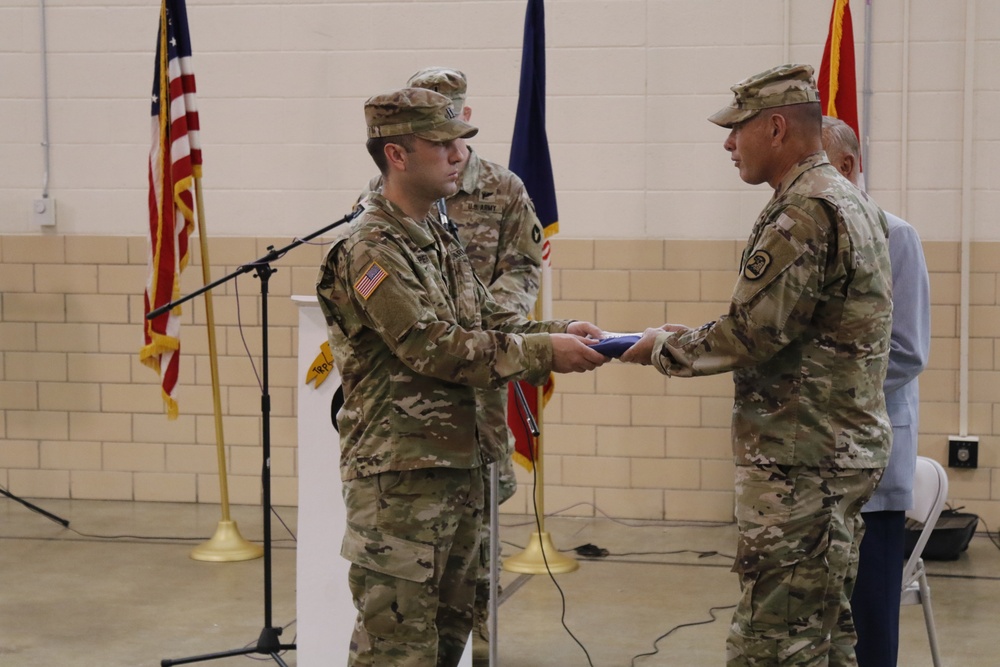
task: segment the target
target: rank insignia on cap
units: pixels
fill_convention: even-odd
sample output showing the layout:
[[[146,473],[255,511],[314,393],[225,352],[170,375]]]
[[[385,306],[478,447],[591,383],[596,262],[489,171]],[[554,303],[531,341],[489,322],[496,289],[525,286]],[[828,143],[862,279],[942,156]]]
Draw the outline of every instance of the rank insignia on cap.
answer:
[[[771,256],[766,251],[760,250],[752,255],[747,261],[744,267],[743,272],[744,277],[749,280],[757,280],[764,274],[771,261]]]
[[[355,284],[356,290],[366,301],[379,285],[389,274],[376,262],[372,263],[365,273]]]

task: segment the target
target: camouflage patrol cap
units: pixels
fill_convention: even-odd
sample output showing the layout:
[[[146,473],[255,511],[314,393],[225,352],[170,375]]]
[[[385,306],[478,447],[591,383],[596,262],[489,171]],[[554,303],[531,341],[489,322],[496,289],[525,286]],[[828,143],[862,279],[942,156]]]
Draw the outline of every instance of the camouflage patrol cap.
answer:
[[[460,71],[448,68],[438,67],[428,67],[413,74],[407,82],[407,86],[430,89],[449,97],[452,101],[457,112],[461,112],[465,102],[468,82],[466,76]]]
[[[446,141],[474,136],[478,132],[477,128],[463,121],[456,113],[449,98],[433,91],[421,88],[406,88],[381,94],[369,98],[364,105],[368,138],[397,136],[411,134],[430,141]]]
[[[764,109],[819,101],[819,95],[813,76],[813,68],[808,65],[794,65],[790,64],[773,68],[745,79],[731,87],[735,97],[729,105],[707,119],[720,126],[727,128],[751,118]]]

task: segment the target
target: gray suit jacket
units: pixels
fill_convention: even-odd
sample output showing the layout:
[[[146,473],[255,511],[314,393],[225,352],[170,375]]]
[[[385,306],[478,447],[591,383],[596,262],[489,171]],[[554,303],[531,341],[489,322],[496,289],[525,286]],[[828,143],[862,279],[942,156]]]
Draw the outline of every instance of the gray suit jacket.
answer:
[[[919,236],[912,226],[896,216],[886,212],[889,228],[889,249],[893,282],[893,315],[888,372],[884,385],[887,409],[893,430],[893,442],[889,463],[873,498],[864,506],[863,511],[904,511],[912,507],[912,491],[917,449],[919,414],[919,389],[917,376],[927,365],[930,341],[930,311],[929,278]]]

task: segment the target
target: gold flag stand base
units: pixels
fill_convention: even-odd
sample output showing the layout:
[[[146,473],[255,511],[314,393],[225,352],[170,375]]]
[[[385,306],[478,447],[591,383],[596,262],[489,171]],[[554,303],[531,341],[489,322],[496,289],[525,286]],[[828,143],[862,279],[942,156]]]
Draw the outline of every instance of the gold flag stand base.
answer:
[[[548,532],[533,532],[528,545],[521,553],[506,559],[502,563],[502,568],[506,571],[525,574],[544,574],[548,572],[555,574],[567,573],[579,569],[579,564],[577,560],[558,551],[555,547]]]
[[[190,552],[190,557],[195,560],[217,562],[229,562],[250,560],[260,558],[263,554],[263,547],[247,541],[242,537],[235,521],[227,520],[220,520],[215,533],[211,539],[195,548]]]

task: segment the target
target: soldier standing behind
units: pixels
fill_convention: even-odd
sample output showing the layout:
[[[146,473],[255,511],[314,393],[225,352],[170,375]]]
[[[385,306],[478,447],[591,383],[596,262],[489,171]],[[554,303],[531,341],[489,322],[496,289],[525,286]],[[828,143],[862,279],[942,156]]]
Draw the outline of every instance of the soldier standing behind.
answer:
[[[459,169],[458,191],[446,199],[447,217],[456,224],[458,235],[476,274],[500,305],[523,316],[530,316],[540,287],[543,230],[521,179],[507,168],[482,158],[469,146],[459,140],[466,152]],[[513,438],[507,427],[507,393],[505,389],[483,393],[480,420],[481,439],[486,450],[487,463],[496,462],[499,481],[498,504],[505,503],[516,491],[516,479],[512,464]],[[491,501],[487,479],[482,552],[482,569],[477,586],[473,635],[473,663],[476,667],[488,665],[489,537],[489,509]],[[407,82],[408,86],[433,90],[450,98],[457,113],[468,123],[471,119],[472,109],[466,105],[467,77],[459,70],[430,66],[415,73]],[[379,175],[368,184],[368,192],[381,191],[382,179]]]
[[[462,152],[456,140],[474,135],[477,129],[458,118],[448,98],[427,89],[409,88],[369,98],[365,105],[369,151],[384,177],[383,193],[372,193],[345,236],[333,245],[320,271],[316,292],[328,324],[331,347],[342,375],[346,403],[338,416],[347,525],[342,554],[351,561],[349,583],[358,613],[348,664],[384,667],[449,667],[459,662],[471,627],[482,521],[484,448],[476,421],[484,390],[496,390],[513,380],[543,381],[549,372],[581,372],[601,366],[607,358],[591,349],[583,335],[597,337],[602,332],[591,323],[570,321],[533,322],[499,307],[476,277],[461,246],[429,215],[433,202],[456,191]]]
[[[891,281],[885,219],[875,204],[836,171],[822,150],[820,100],[809,65],[786,65],[755,75],[733,86],[734,101],[708,120],[732,130],[724,143],[745,183],[769,183],[775,193],[751,230],[728,314],[695,329],[674,325],[649,330],[621,359],[655,366],[665,375],[685,377],[733,371],[735,389],[732,430],[738,539],[736,564],[742,591],[726,645],[729,667],[791,666],[834,667],[856,665],[850,599],[864,525],[859,512],[877,485],[890,453],[891,432],[882,391],[890,345]]]

